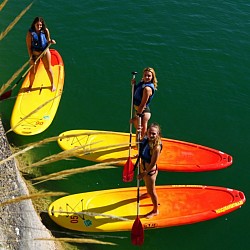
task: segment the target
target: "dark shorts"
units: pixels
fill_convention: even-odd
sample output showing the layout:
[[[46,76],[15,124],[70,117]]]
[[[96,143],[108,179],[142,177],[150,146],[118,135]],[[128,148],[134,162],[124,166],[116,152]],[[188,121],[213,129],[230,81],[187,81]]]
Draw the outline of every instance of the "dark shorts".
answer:
[[[143,111],[142,113],[151,113],[150,108],[148,107],[146,107]]]
[[[36,59],[40,56],[38,55],[34,55],[33,53],[32,58],[32,59],[35,63]]]
[[[143,110],[142,115],[145,113],[151,113],[150,108],[148,106]],[[138,106],[135,106],[134,104],[134,108],[137,112]]]

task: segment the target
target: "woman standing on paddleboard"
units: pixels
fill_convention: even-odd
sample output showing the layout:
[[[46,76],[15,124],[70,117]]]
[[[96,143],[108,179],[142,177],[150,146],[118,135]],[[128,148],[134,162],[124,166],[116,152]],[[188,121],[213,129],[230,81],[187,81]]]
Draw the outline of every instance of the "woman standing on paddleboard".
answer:
[[[35,66],[30,70],[30,80],[29,91],[31,90],[35,77],[35,76],[40,60],[38,60],[35,65],[36,60],[39,56],[47,47],[50,43],[55,45],[56,41],[50,38],[50,33],[47,27],[46,26],[44,19],[41,17],[36,17],[32,23],[30,28],[26,36],[26,41],[28,52],[30,59],[30,64]],[[51,84],[51,91],[55,91],[56,89],[53,82],[53,75],[51,67],[51,54],[48,48],[46,52],[41,58],[42,60],[45,68],[50,80]]]
[[[136,80],[134,78],[131,80],[131,84],[135,84],[135,87],[133,101],[135,112],[136,110],[135,115],[132,119],[131,122],[133,122],[136,129],[138,129],[138,116],[142,117],[141,118],[141,137],[143,138],[147,130],[147,124],[151,116],[149,105],[154,95],[155,91],[157,88],[157,81],[156,74],[154,69],[150,67],[146,67],[148,68],[144,68],[142,80],[137,84],[136,84]]]
[[[153,205],[153,210],[149,212],[149,213],[145,215],[146,218],[150,218],[159,214],[158,205],[158,197],[156,191],[155,185],[156,181],[156,178],[158,174],[157,161],[160,155],[162,149],[161,134],[161,128],[157,123],[153,123],[148,127],[147,134],[140,143],[139,151],[139,155],[141,159],[140,170],[140,174],[136,177],[139,179],[143,179],[147,190],[147,194],[143,194],[141,198],[146,195],[150,195]]]

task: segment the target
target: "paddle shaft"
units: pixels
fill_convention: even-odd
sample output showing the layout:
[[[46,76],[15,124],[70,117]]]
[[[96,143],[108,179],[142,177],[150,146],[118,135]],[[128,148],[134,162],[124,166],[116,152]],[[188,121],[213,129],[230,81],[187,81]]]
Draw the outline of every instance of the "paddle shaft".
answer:
[[[131,236],[132,244],[141,246],[144,242],[144,229],[139,217],[140,198],[140,187],[139,183],[140,181],[137,175],[137,215],[132,227]],[[138,119],[137,136],[138,148],[138,152],[140,149],[140,143],[141,125],[141,118],[139,115]],[[140,162],[138,165],[138,176],[140,173]]]
[[[131,81],[133,81],[131,86],[132,86],[131,106],[130,121],[130,128],[129,145],[129,155],[127,160],[124,166],[123,173],[122,172],[123,181],[126,182],[130,182],[133,180],[134,172],[134,167],[133,163],[131,159],[131,155],[132,141],[132,124],[133,110],[133,106],[134,88],[134,83],[135,75],[138,73],[136,72],[132,72],[133,77]]]
[[[30,65],[30,66],[25,72],[13,86],[9,91],[7,91],[1,95],[0,99],[2,100],[5,99],[9,98],[11,95],[12,91],[17,85],[28,73],[40,59],[45,53],[49,48],[51,46],[51,42],[46,48],[37,58],[34,63],[35,64]]]
[[[130,115],[130,119],[134,118],[133,117],[133,105],[134,89],[134,85],[132,82],[131,95],[131,106]],[[132,127],[133,125],[134,124],[130,123],[130,133],[129,148],[129,158],[131,154],[131,150],[132,134]],[[132,80],[136,78],[135,77],[137,73],[138,72],[132,72],[133,78],[132,76]]]
[[[45,50],[38,56],[34,63],[35,64],[33,64],[28,68],[18,81],[12,88],[12,89],[19,83],[21,79],[23,79],[34,66],[41,58],[46,52],[49,48],[51,45],[51,43],[49,43]]]
[[[138,120],[137,135],[138,151],[138,156],[140,152],[140,144],[141,128],[141,116],[138,116]],[[140,201],[140,181],[138,177],[137,180],[137,217],[139,217],[139,213]],[[138,166],[136,167],[138,167],[137,172],[138,176],[140,173],[140,159],[138,162]]]

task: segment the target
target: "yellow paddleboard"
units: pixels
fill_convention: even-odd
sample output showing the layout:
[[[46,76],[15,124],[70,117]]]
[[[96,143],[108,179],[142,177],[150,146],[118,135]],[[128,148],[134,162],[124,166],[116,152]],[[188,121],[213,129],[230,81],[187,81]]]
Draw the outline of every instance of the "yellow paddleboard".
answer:
[[[139,214],[144,229],[160,228],[194,223],[211,219],[227,214],[239,208],[244,204],[246,199],[243,192],[222,187],[195,185],[171,185],[167,186],[156,186],[159,203],[159,214],[149,219],[145,218],[145,215],[154,209],[150,198],[144,195],[146,191],[145,187],[139,188],[141,193]],[[51,219],[60,226],[73,230],[88,232],[95,232],[130,231],[137,215],[137,188],[123,188],[119,189],[114,189],[88,192],[71,195],[60,198],[53,202],[49,207],[48,212]]]
[[[34,135],[42,132],[48,128],[52,122],[55,116],[61,97],[63,89],[64,81],[64,64],[62,58],[58,52],[54,49],[50,49],[51,55],[51,61],[53,74],[54,84],[56,87],[56,91],[52,92],[51,89],[51,84],[47,73],[41,60],[40,61],[32,88],[30,92],[27,91],[29,86],[29,73],[26,77],[23,83],[19,92],[13,109],[10,123],[13,131],[18,134],[23,135]]]

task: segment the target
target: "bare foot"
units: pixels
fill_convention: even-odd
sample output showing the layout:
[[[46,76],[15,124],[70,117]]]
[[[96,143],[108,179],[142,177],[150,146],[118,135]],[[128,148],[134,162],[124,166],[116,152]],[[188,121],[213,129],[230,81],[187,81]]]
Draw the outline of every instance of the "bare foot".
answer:
[[[53,84],[51,90],[53,93],[56,89],[56,88]]]
[[[152,211],[145,215],[145,218],[149,219],[153,217],[158,215],[159,213],[158,209],[156,212],[153,210]]]

